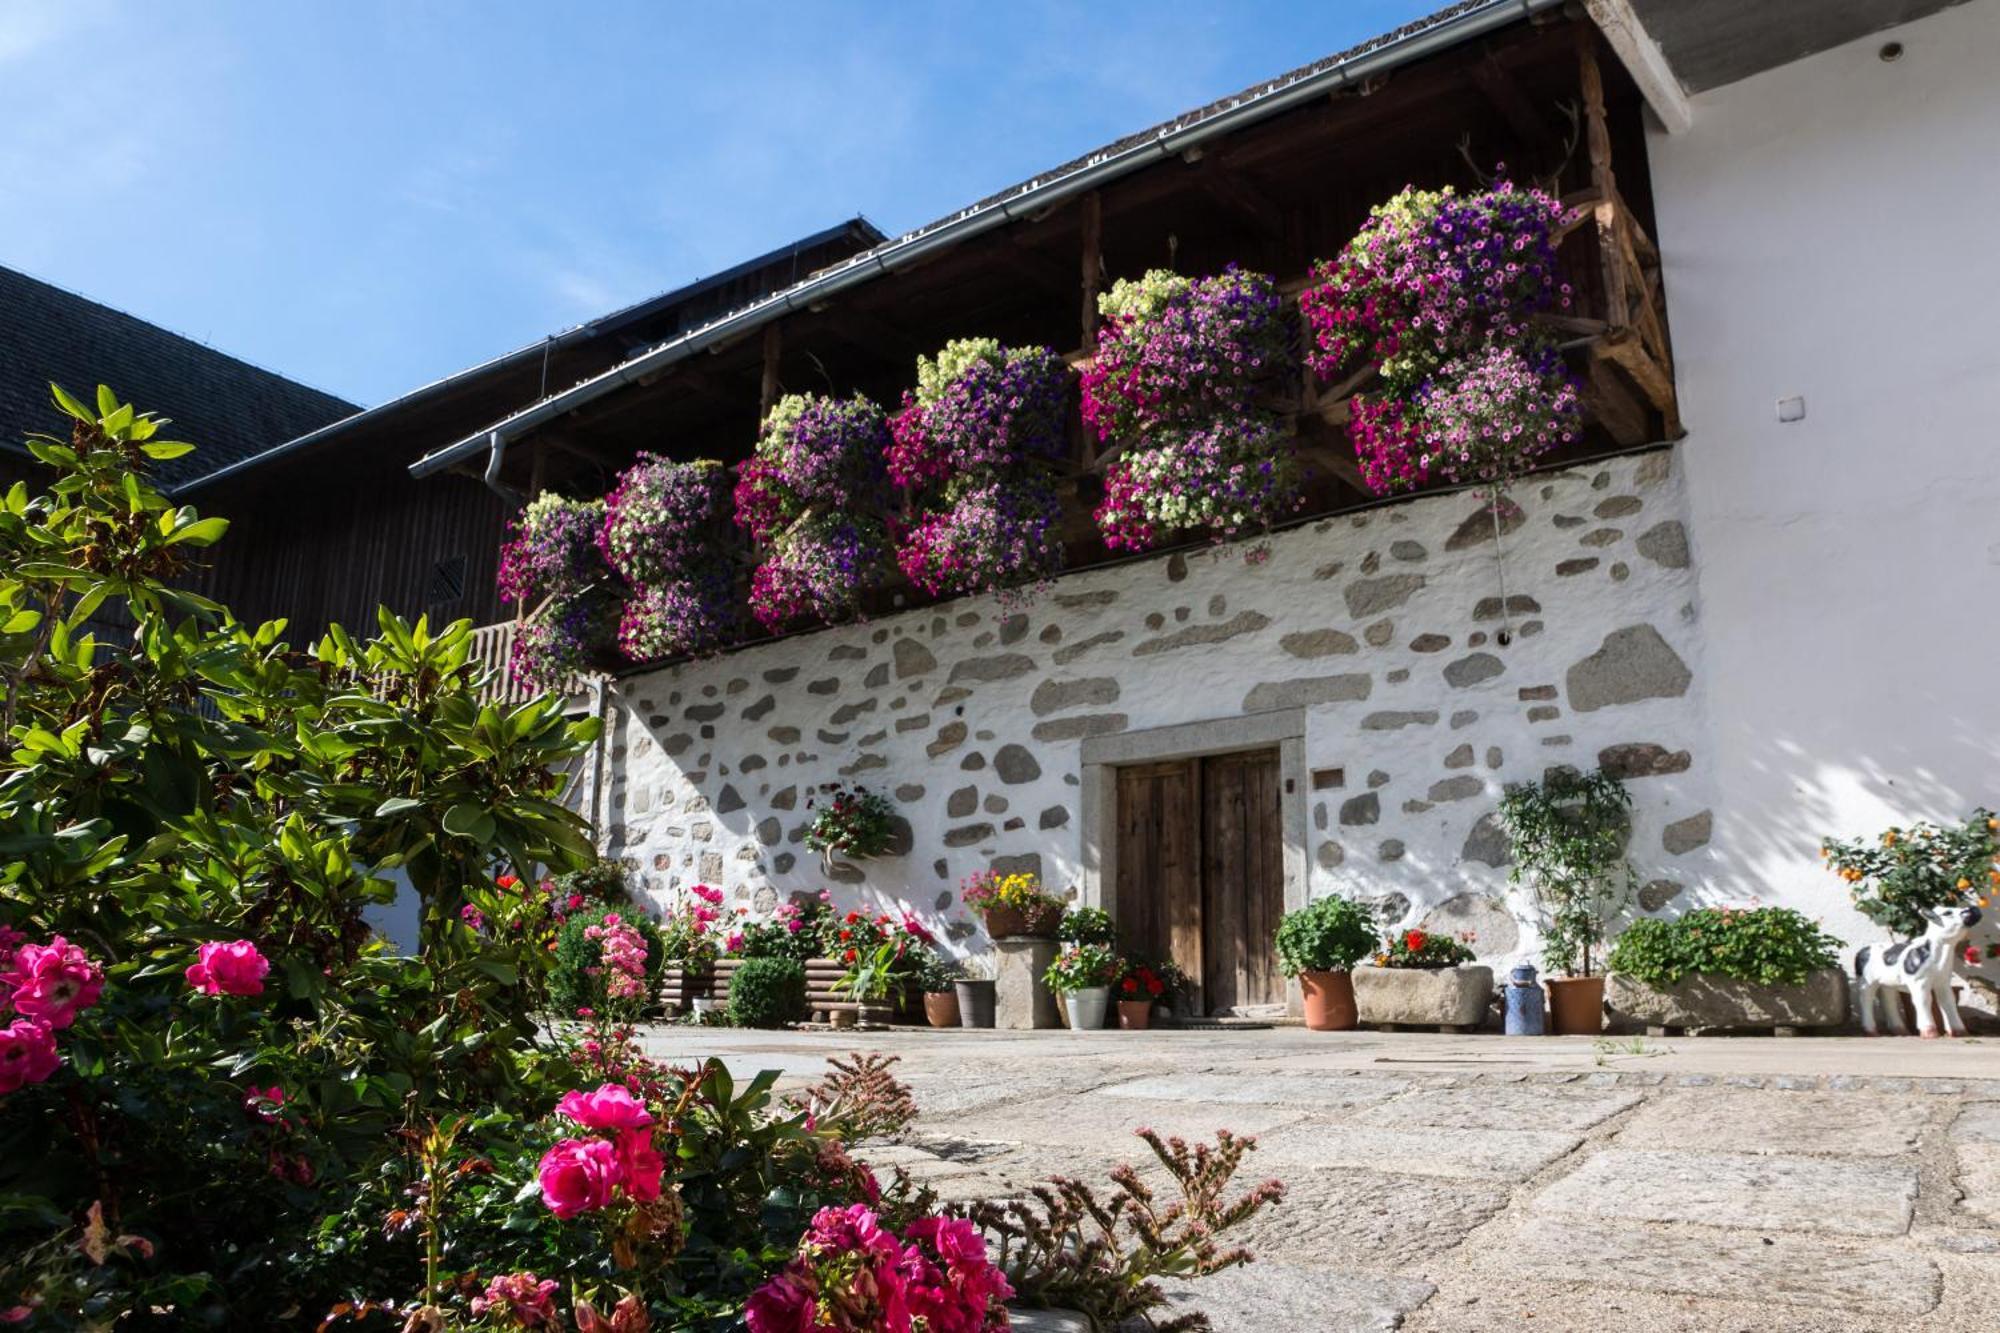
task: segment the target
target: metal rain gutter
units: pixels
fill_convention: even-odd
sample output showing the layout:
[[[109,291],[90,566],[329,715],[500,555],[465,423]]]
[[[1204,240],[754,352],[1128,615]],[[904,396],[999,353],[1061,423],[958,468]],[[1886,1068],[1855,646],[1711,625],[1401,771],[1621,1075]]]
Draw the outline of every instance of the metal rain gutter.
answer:
[[[1141,167],[1169,158],[1201,143],[1412,61],[1455,46],[1562,4],[1565,0],[1497,0],[1400,40],[1384,44],[1284,86],[1251,96],[1201,121],[1080,166],[1065,176],[1032,180],[1016,194],[989,205],[972,207],[925,232],[915,233],[679,337],[415,461],[408,469],[417,479],[434,475],[487,449],[487,477],[495,477],[508,443],[526,432],[632,382],[755,329],[784,314],[817,304],[883,274],[891,274],[930,254],[1085,193]]]

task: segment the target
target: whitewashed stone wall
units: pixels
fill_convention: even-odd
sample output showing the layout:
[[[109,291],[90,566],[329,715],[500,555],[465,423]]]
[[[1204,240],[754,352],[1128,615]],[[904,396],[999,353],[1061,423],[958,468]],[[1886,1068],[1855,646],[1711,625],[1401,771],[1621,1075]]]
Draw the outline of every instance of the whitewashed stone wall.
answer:
[[[978,598],[759,646],[618,681],[613,698],[608,853],[628,858],[656,902],[697,881],[720,885],[742,904],[766,908],[791,892],[831,886],[842,903],[893,904],[914,910],[970,949],[983,944],[955,896],[961,877],[999,861],[1032,866],[1057,890],[1083,882],[1080,744],[1088,736],[1303,708],[1307,780],[1296,792],[1312,897],[1338,891],[1382,902],[1391,921],[1477,929],[1481,955],[1502,960],[1535,947],[1531,909],[1506,887],[1508,854],[1491,816],[1503,783],[1540,776],[1552,764],[1615,765],[1628,774],[1636,805],[1631,849],[1646,911],[1666,908],[1707,873],[1711,780],[1702,742],[1700,624],[1676,452],[1666,449],[1533,479],[1517,491],[1503,541],[1513,634],[1504,645],[1491,519],[1470,495],[1436,497],[1309,524],[1274,537],[1267,560],[1249,565],[1238,550],[1167,556],[1069,576],[1021,611]],[[838,779],[890,793],[909,825],[908,854],[826,872],[801,843],[811,793]]]

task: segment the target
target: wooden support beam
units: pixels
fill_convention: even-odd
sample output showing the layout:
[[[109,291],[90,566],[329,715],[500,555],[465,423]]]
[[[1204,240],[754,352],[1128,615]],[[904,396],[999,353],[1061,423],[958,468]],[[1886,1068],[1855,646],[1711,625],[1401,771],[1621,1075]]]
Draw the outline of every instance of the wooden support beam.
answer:
[[[1082,198],[1081,285],[1081,347],[1085,353],[1094,353],[1099,316],[1098,299],[1104,274],[1102,255],[1102,200],[1099,192],[1092,190]]]
[[[781,383],[780,368],[783,341],[782,322],[774,320],[764,329],[758,419],[760,423],[768,416],[779,395]]]
[[[1621,448],[1646,443],[1651,430],[1649,414],[1609,362],[1592,357],[1581,385],[1583,403],[1591,418],[1604,428]]]
[[[545,488],[548,474],[548,446],[545,442],[538,440],[530,446],[530,470],[527,491],[527,498],[530,502],[540,495]]]
[[[1596,200],[1592,207],[1598,238],[1606,307],[1605,317],[1614,330],[1626,326],[1629,316],[1625,268],[1617,238],[1618,194],[1613,168],[1602,77],[1596,55],[1596,30],[1585,23],[1576,27],[1580,88],[1584,104],[1588,151]]]
[[[1276,241],[1281,241],[1285,233],[1285,216],[1283,210],[1262,191],[1229,166],[1218,156],[1212,155],[1196,165],[1197,181],[1204,192],[1228,209],[1248,216],[1262,233]]]
[[[1592,359],[1616,365],[1628,376],[1654,408],[1661,412],[1668,436],[1677,437],[1681,433],[1674,386],[1670,377],[1645,349],[1640,338],[1629,329],[1621,331],[1615,330],[1590,348]]]

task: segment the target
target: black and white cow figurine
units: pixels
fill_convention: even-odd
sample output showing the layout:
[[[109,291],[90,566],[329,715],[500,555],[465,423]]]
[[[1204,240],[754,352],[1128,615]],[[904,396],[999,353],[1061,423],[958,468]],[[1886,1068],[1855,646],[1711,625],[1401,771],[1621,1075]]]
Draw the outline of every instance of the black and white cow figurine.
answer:
[[[1885,1011],[1891,1032],[1907,1036],[1908,1029],[1894,993],[1901,990],[1910,996],[1922,1038],[1938,1038],[1937,1015],[1942,1014],[1946,1036],[1964,1036],[1967,1031],[1958,1012],[1950,983],[1960,943],[1983,916],[1978,906],[1926,910],[1923,914],[1930,923],[1921,939],[1860,948],[1853,963],[1858,984],[1858,1002],[1864,1033],[1878,1036],[1877,1001],[1881,992],[1887,991]]]

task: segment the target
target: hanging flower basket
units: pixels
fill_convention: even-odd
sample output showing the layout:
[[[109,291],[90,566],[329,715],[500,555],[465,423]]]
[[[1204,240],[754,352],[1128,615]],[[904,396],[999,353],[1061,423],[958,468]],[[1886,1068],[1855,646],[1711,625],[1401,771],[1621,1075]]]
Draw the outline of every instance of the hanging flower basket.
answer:
[[[604,501],[604,521],[598,541],[605,560],[629,584],[638,589],[688,577],[716,560],[720,540],[727,532],[728,476],[722,464],[709,460],[680,462],[643,452],[621,476]]]
[[[1083,419],[1103,440],[1126,439],[1169,425],[1197,426],[1249,411],[1262,384],[1289,373],[1292,363],[1290,338],[1282,320],[1280,299],[1272,278],[1231,266],[1221,274],[1196,280],[1158,269],[1137,280],[1119,280],[1098,304],[1108,323],[1100,330],[1096,355],[1081,377]]]
[[[776,404],[766,420],[754,457],[741,468],[735,494],[737,521],[765,549],[763,561],[753,576],[750,601],[753,614],[768,627],[779,628],[806,621],[836,622],[857,616],[864,596],[882,582],[888,568],[888,535],[879,515],[885,507],[887,481],[883,459],[890,440],[881,408],[863,396],[840,400],[822,396],[788,395]]]
[[[1108,547],[1143,551],[1173,538],[1204,534],[1225,541],[1265,530],[1302,504],[1301,473],[1292,439],[1263,413],[1243,417],[1219,420],[1198,428],[1168,428],[1121,455],[1106,476],[1105,499],[1094,515]]]
[[[896,556],[903,574],[928,595],[938,597],[974,594],[1049,581],[1062,570],[1064,554],[1057,532],[1062,512],[1055,485],[1043,477],[1026,476],[1011,480],[994,480],[962,492],[950,503],[927,514],[905,532]]]

